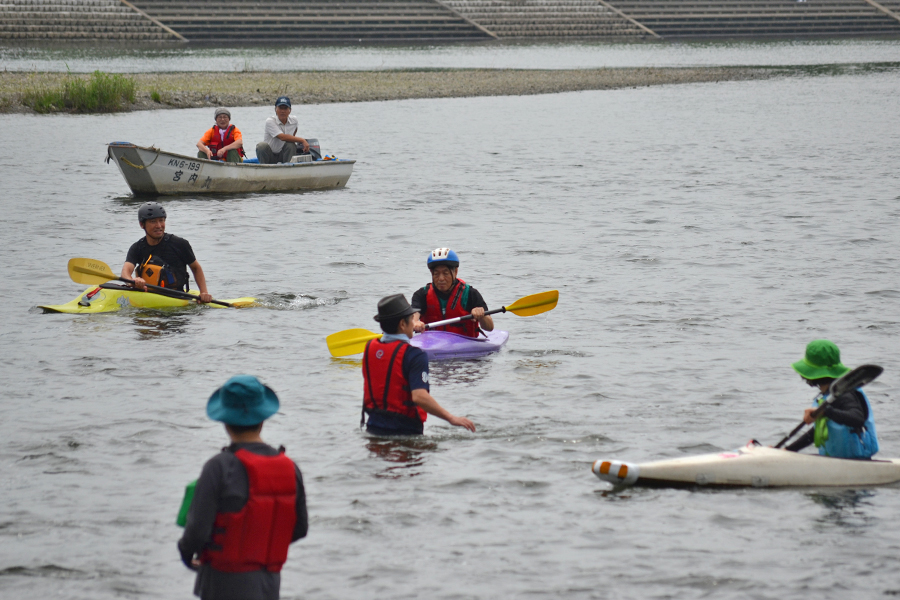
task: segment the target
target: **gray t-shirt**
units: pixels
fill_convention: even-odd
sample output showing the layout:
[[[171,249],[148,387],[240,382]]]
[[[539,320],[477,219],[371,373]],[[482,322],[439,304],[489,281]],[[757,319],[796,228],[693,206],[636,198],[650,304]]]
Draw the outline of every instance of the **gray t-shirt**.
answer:
[[[287,123],[282,124],[277,116],[272,116],[266,119],[264,137],[264,142],[268,144],[272,150],[276,153],[280,152],[286,142],[274,136],[281,134],[296,136],[298,128],[298,119],[292,115],[288,115],[287,119]]]

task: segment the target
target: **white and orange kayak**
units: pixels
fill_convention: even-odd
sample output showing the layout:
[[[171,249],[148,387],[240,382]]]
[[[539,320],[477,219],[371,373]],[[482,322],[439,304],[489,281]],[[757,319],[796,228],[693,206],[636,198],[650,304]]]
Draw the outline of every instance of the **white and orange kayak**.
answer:
[[[829,486],[850,487],[882,485],[900,482],[900,459],[849,460],[795,452],[758,445],[755,441],[744,447],[732,451],[636,464],[615,460],[600,459],[593,463],[592,471],[599,479],[618,485],[631,485],[661,487],[691,487],[695,486],[716,487],[825,487]]]

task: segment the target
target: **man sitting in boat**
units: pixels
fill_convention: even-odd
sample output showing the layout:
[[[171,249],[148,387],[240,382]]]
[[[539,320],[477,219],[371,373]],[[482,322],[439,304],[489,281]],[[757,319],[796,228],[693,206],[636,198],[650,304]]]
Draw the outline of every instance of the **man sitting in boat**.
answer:
[[[820,418],[815,420],[815,427],[785,449],[795,452],[814,443],[821,455],[839,458],[868,459],[879,450],[870,402],[862,389],[856,389],[835,399]],[[807,345],[804,358],[791,366],[809,386],[819,388],[821,393],[814,398],[813,407],[805,409],[803,421],[808,424],[813,424],[812,414],[816,407],[827,398],[831,383],[850,371],[841,361],[839,347],[827,340],[814,340]]]
[[[437,330],[448,331],[470,337],[478,337],[480,328],[486,331],[492,331],[494,327],[492,316],[484,314],[488,308],[481,294],[474,288],[457,278],[459,263],[458,255],[450,248],[437,248],[428,256],[427,265],[431,272],[432,282],[415,292],[412,299],[412,305],[420,315],[414,327],[416,332],[424,332],[425,324],[472,314],[474,319],[435,328]]]
[[[245,154],[243,148],[242,134],[235,126],[230,124],[231,114],[228,109],[219,107],[215,112],[215,123],[201,138],[197,144],[199,151],[197,157],[234,163],[241,163]]]
[[[298,124],[296,117],[291,116],[291,101],[287,96],[277,98],[275,105],[275,116],[269,117],[265,122],[264,141],[257,144],[256,153],[260,164],[267,164],[288,163],[297,153],[296,144],[302,144],[304,154],[309,151],[309,145],[306,139],[297,136]]]
[[[379,339],[369,341],[366,345],[362,362],[364,385],[364,398],[360,426],[366,425],[367,432],[376,435],[418,435],[423,433],[423,425],[428,413],[445,420],[452,425],[463,427],[474,432],[476,427],[469,419],[455,416],[439,405],[430,393],[428,373],[428,356],[424,351],[408,344],[413,332],[416,311],[401,293],[380,299],[378,303],[378,314],[373,318],[379,322],[384,335]]]
[[[135,288],[141,291],[146,291],[146,283],[172,289],[188,291],[188,281],[187,266],[191,269],[199,289],[199,302],[208,303],[212,298],[207,289],[205,277],[202,267],[195,257],[191,245],[187,240],[165,232],[166,218],[166,211],[159,203],[147,202],[140,206],[138,213],[140,226],[145,232],[145,236],[136,242],[129,248],[121,274],[122,278],[133,279]]]

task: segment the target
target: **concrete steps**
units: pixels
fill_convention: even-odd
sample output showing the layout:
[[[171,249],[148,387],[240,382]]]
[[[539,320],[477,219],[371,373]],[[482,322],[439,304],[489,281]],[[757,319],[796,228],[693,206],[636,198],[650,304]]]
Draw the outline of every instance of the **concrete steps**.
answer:
[[[900,35],[900,22],[863,0],[608,0],[610,4],[665,38],[753,38],[768,37],[890,35]],[[886,0],[896,5],[898,0]]]
[[[639,27],[594,0],[442,0],[445,4],[494,33],[501,38],[638,38],[645,34]]]
[[[45,42],[60,41],[91,41],[96,40],[115,41],[170,42],[178,41],[177,37],[117,0],[0,0],[0,41],[8,40]]]
[[[231,43],[292,44],[375,42],[422,42],[487,40],[493,37],[451,10],[434,0],[190,0],[134,0],[134,5],[195,43],[223,44]]]

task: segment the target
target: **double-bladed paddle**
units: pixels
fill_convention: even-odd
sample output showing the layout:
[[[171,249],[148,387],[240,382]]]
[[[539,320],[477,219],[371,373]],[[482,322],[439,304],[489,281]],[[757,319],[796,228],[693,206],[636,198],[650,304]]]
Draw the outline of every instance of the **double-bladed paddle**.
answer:
[[[368,341],[379,338],[383,335],[366,329],[356,328],[341,331],[327,336],[326,340],[330,353],[335,357],[339,357],[362,353]],[[523,297],[510,305],[484,312],[486,315],[509,312],[524,317],[537,315],[551,310],[557,306],[559,294],[557,290],[553,290]],[[427,324],[425,329],[430,329],[441,326],[473,319],[472,315],[465,316]]]
[[[852,370],[837,380],[833,381],[829,389],[829,397],[818,406],[811,416],[814,420],[822,416],[829,405],[837,398],[848,392],[864,386],[878,377],[883,371],[882,367],[875,365],[862,365]],[[803,421],[773,448],[780,448],[807,424]]]
[[[98,260],[85,258],[73,258],[68,261],[68,271],[71,279],[77,283],[92,285],[100,284],[112,280],[117,280],[133,285],[135,281],[115,275],[108,264]],[[187,300],[198,301],[197,296],[182,291],[146,284],[147,292],[165,296]],[[212,303],[228,307],[240,307],[249,306],[252,302],[246,301],[231,303],[215,300],[211,300]]]

